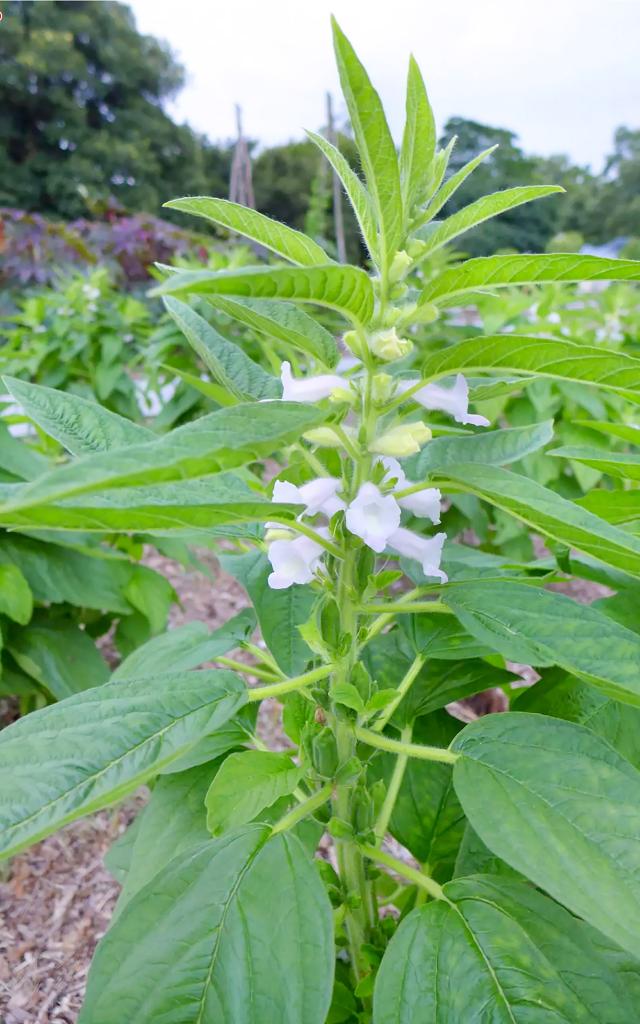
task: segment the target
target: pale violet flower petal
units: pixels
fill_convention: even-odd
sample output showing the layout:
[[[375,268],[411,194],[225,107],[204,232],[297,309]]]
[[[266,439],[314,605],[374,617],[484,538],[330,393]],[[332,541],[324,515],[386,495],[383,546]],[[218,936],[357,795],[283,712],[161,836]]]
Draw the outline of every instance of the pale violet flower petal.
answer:
[[[346,525],[350,532],[359,537],[375,552],[382,553],[389,538],[399,526],[401,514],[399,505],[393,495],[382,495],[377,486],[368,482],[361,486],[356,497],[346,509]]]
[[[385,468],[386,472],[383,479],[385,483],[395,480],[394,488],[401,488],[407,485],[406,476],[398,460],[391,456],[381,456],[377,461],[381,463]]]
[[[290,363],[285,361],[281,365],[281,379],[283,391],[282,400],[300,402],[313,402],[328,398],[336,388],[348,388],[348,384],[340,376],[332,374],[305,377],[295,380],[292,375]]]
[[[341,479],[332,477],[319,477],[304,484],[299,487],[287,481],[275,481],[273,492],[272,501],[286,503],[305,505],[305,515],[315,515],[322,512],[331,517],[336,511],[346,508],[346,504],[336,493],[341,484]]]
[[[400,507],[411,512],[416,516],[430,519],[432,523],[436,525],[440,523],[442,497],[441,492],[438,488],[425,488],[412,494],[397,499]]]
[[[453,388],[445,388],[433,383],[426,384],[411,396],[413,400],[428,410],[436,410],[446,412],[453,416],[454,420],[462,424],[471,424],[479,426],[489,426],[489,421],[484,417],[474,414],[469,414],[468,408],[469,392],[467,381],[462,374],[458,374]],[[402,394],[419,382],[416,380],[405,380],[399,382],[398,389]]]
[[[446,573],[439,568],[446,534],[441,532],[432,537],[426,537],[420,536],[409,530],[401,527],[394,532],[389,538],[389,546],[402,556],[418,561],[421,565],[425,576],[438,578],[445,584],[448,580]]]
[[[273,571],[268,578],[268,584],[271,589],[285,589],[295,584],[305,584],[311,582],[320,563],[323,552],[322,546],[306,536],[302,536],[292,540],[277,540],[271,543],[268,550],[268,558],[272,566]]]

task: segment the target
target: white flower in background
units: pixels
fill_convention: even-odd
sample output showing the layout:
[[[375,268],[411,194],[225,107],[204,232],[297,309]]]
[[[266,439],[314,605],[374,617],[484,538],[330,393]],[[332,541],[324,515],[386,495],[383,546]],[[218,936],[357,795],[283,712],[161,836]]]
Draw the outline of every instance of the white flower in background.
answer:
[[[401,517],[400,508],[393,495],[383,495],[374,483],[367,482],[361,486],[356,497],[349,505],[346,512],[346,525],[350,532],[359,537],[376,553],[382,553],[389,538],[399,526]]]
[[[401,497],[396,494],[396,499],[401,508],[411,512],[416,516],[429,518],[433,524],[440,524],[442,494],[438,488],[427,487],[408,495]],[[394,481],[393,490],[398,492],[412,485],[408,480],[399,462],[394,458],[384,455],[379,461],[384,465],[387,471],[384,478],[384,482]]]
[[[305,536],[300,536],[292,540],[276,540],[271,543],[268,549],[268,558],[272,566],[273,571],[268,578],[268,584],[271,589],[285,589],[295,584],[307,584],[313,580],[315,573],[321,562],[323,551],[323,546]]]
[[[292,376],[290,363],[286,361],[281,364],[281,379],[283,391],[282,400],[301,402],[315,402],[330,397],[335,390],[343,390],[349,386],[339,375],[327,374],[315,376],[310,376],[296,380]]]
[[[305,505],[304,514],[312,516],[322,512],[331,518],[337,511],[347,508],[345,502],[337,496],[337,491],[342,483],[340,479],[332,477],[320,477],[298,486],[286,481],[277,481],[274,485],[272,500],[278,502]]]
[[[383,455],[395,457],[401,457],[418,453],[423,445],[431,438],[431,431],[426,425],[420,422],[412,422],[392,428],[381,436],[375,439],[369,446],[369,451]]]
[[[82,291],[86,298],[93,300],[97,299],[100,295],[100,289],[94,286],[88,284],[82,285]]]
[[[432,383],[427,384],[410,396],[412,400],[429,410],[438,410],[451,414],[456,422],[479,426],[489,426],[489,422],[485,417],[468,413],[469,391],[467,382],[462,374],[458,374],[453,388],[445,388]],[[402,394],[417,384],[418,380],[401,380],[398,385],[398,389]]]
[[[389,546],[402,556],[418,561],[421,565],[425,576],[438,578],[445,584],[448,580],[446,573],[440,569],[441,556],[446,534],[441,532],[430,538],[422,537],[409,530],[399,527],[389,538]]]

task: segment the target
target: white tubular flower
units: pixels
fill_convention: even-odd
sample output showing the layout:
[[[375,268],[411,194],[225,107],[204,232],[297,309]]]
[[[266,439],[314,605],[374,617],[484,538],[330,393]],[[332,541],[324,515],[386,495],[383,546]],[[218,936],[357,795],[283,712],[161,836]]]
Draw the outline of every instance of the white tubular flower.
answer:
[[[306,536],[300,536],[293,540],[277,540],[270,544],[268,551],[268,558],[274,571],[268,576],[268,584],[271,589],[285,589],[295,584],[306,584],[312,582],[316,570],[320,564],[324,550],[322,546]]]
[[[346,509],[346,525],[349,531],[360,538],[376,553],[382,553],[389,538],[399,526],[401,514],[399,506],[392,494],[383,496],[377,486],[368,482],[361,486],[356,497]]]
[[[403,556],[420,562],[425,577],[435,577],[446,583],[448,578],[445,572],[440,569],[440,564],[443,545],[447,534],[441,532],[430,538],[422,537],[404,528],[398,528],[389,538],[389,546]]]
[[[427,384],[411,396],[412,400],[429,410],[438,410],[451,414],[456,422],[467,425],[489,426],[489,422],[485,417],[468,412],[469,391],[467,382],[462,374],[458,374],[453,388],[444,388],[432,383]],[[399,382],[398,389],[402,394],[419,382],[416,380],[405,380]]]
[[[406,496],[397,498],[400,507],[411,512],[415,516],[428,518],[432,523],[436,525],[440,523],[441,507],[441,502],[442,498],[441,491],[437,488],[426,488]]]
[[[337,491],[341,484],[341,480],[333,477],[320,477],[298,486],[286,481],[275,481],[273,492],[272,501],[286,503],[305,505],[305,514],[311,516],[322,513],[330,517],[337,511],[347,508],[345,502],[337,496]]]
[[[348,388],[348,384],[339,375],[329,374],[308,377],[296,380],[292,376],[290,363],[286,361],[281,364],[281,379],[283,391],[282,400],[300,402],[315,402],[330,396],[334,390]]]
[[[395,480],[394,489],[399,489],[407,486],[407,481],[406,476],[398,460],[390,456],[382,456],[377,461],[381,463],[385,467],[386,471],[383,481],[388,482]]]

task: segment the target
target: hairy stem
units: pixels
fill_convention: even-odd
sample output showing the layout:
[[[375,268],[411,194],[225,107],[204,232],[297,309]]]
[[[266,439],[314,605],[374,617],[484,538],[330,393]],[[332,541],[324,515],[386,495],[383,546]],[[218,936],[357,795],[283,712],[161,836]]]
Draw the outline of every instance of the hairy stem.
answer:
[[[407,754],[399,754],[396,761],[384,802],[374,828],[378,847],[385,837],[402,782],[409,759]],[[412,734],[412,726],[408,726],[401,732],[401,739],[403,743],[410,743]]]
[[[281,818],[272,828],[272,834],[288,830],[318,809],[330,799],[333,787],[332,783],[328,783]]]
[[[387,867],[397,874],[426,891],[428,895],[435,899],[446,899],[442,887],[433,879],[382,850],[376,847],[362,844],[361,849],[364,856]]]
[[[376,733],[371,730],[356,726],[353,732],[359,741],[375,748],[420,759],[452,764],[456,762],[460,755],[444,748],[416,744],[395,740],[385,735]]]
[[[300,690],[313,683],[327,678],[333,670],[333,665],[323,665],[304,674],[265,686],[253,688],[247,691],[247,700],[251,702],[258,701],[269,698],[275,698],[293,691]]]

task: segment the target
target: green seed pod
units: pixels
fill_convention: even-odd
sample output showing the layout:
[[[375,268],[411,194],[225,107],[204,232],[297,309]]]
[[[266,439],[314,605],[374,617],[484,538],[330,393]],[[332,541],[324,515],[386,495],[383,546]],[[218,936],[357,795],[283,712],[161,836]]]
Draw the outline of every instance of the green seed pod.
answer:
[[[330,779],[334,777],[338,767],[338,754],[335,736],[330,728],[325,727],[314,736],[311,742],[311,759],[313,767],[320,777]]]

